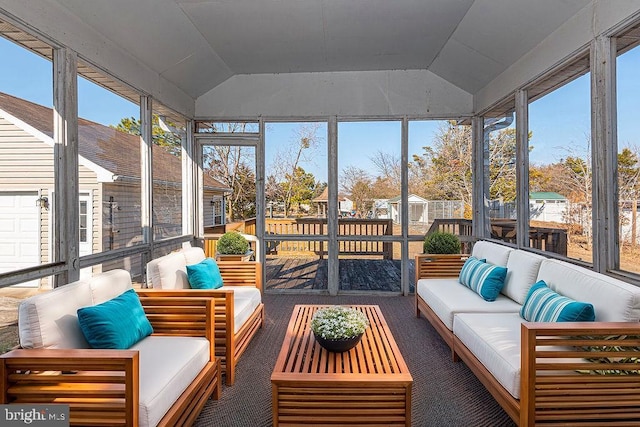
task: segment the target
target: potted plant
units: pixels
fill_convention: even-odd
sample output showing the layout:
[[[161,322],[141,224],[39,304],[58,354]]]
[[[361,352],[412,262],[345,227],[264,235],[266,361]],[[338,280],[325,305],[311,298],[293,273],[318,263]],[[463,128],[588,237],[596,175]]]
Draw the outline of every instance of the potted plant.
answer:
[[[369,321],[364,313],[354,308],[342,306],[331,306],[318,309],[314,314],[311,321],[311,329],[314,334],[316,340],[321,346],[329,351],[338,352],[342,352],[347,351],[356,346],[369,326]]]
[[[460,239],[455,234],[446,232],[437,231],[427,235],[424,237],[423,252],[426,254],[459,254],[461,249]]]
[[[216,260],[227,261],[249,261],[253,255],[253,251],[250,250],[248,240],[243,235],[236,231],[225,232],[218,240],[216,248]]]

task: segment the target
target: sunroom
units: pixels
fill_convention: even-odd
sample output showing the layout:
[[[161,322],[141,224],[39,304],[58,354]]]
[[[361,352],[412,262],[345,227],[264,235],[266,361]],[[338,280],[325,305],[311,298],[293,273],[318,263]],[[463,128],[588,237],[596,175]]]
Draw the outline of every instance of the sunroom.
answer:
[[[262,264],[261,279],[268,312],[268,301],[313,301],[355,304],[358,298],[410,297],[416,293],[416,256],[422,253],[424,236],[436,230],[454,231],[468,254],[475,241],[485,240],[577,265],[636,286],[640,284],[637,208],[640,190],[640,143],[636,141],[637,77],[640,67],[640,0],[499,1],[495,0],[362,1],[282,0],[252,4],[237,1],[137,0],[104,2],[75,0],[0,1],[0,286],[9,296],[42,292],[114,269],[124,269],[144,289],[147,262],[188,245],[201,247],[213,258],[220,234],[234,229],[249,237],[254,260]]]

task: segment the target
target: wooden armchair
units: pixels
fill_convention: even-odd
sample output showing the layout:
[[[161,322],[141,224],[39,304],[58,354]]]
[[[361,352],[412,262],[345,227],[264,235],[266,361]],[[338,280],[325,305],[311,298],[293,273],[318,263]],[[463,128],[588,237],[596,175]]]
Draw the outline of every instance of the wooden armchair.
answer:
[[[156,424],[162,426],[192,425],[209,397],[219,398],[221,389],[220,372],[220,359],[215,357],[214,320],[215,301],[210,297],[183,298],[165,295],[152,296],[142,295],[140,299],[147,316],[154,329],[154,333],[142,341],[153,340],[157,337],[181,337],[184,344],[191,337],[205,337],[209,343],[209,360],[184,390],[173,390],[178,396],[168,409],[160,409],[157,414],[158,421],[141,412],[140,406],[144,405],[147,413],[159,410],[146,406],[146,400],[154,391],[149,389],[149,383],[141,379],[141,360],[144,351],[148,351],[148,346],[138,350],[105,350],[78,348],[39,348],[17,349],[0,356],[0,379],[2,383],[0,394],[0,403],[45,403],[66,404],[70,406],[70,425],[89,426]],[[68,320],[70,314],[66,314],[55,320],[56,326],[42,325],[43,329],[52,329]],[[160,358],[155,354],[147,354],[147,359]],[[176,361],[175,353],[164,357]],[[66,329],[72,332],[73,325],[67,324]]]
[[[246,349],[256,332],[264,325],[264,305],[261,300],[262,288],[262,263],[253,261],[217,261],[225,286],[214,290],[190,289],[186,281],[186,273],[180,282],[181,271],[177,273],[178,282],[169,282],[166,277],[175,278],[177,274],[161,275],[158,270],[168,266],[177,266],[195,263],[205,258],[201,248],[187,248],[154,260],[147,265],[147,282],[152,288],[138,291],[140,295],[150,296],[155,295],[171,295],[183,297],[204,296],[213,298],[215,302],[215,326],[216,356],[220,357],[227,385],[232,385],[235,381],[235,367],[240,357]]]

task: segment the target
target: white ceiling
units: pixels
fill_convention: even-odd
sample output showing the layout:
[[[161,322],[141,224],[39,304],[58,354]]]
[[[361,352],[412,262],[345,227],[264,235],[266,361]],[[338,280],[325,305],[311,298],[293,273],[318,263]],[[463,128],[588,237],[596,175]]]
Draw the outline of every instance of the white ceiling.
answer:
[[[589,3],[590,0],[246,0],[54,0],[95,30],[193,98],[197,98],[236,74],[427,69],[469,93],[476,93]]]

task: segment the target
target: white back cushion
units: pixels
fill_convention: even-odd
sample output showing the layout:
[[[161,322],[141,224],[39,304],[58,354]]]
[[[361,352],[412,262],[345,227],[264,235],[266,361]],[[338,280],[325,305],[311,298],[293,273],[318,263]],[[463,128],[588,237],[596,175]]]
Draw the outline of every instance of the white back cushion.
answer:
[[[522,305],[524,304],[529,288],[538,280],[536,280],[541,262],[547,258],[540,255],[520,250],[514,250],[509,253],[508,261],[506,265],[507,269],[507,275],[505,279],[504,286],[501,293]]]
[[[514,249],[510,248],[509,247],[491,242],[483,241],[478,241],[473,245],[472,255],[480,259],[486,259],[487,262],[492,264],[504,267],[506,266],[509,255]]]
[[[71,283],[41,294],[36,295],[26,299],[19,305],[18,318],[20,345],[24,348],[90,348],[81,331],[77,317],[77,309],[79,308],[93,305],[91,290],[88,282],[83,280]]]
[[[182,252],[185,258],[186,265],[191,265],[199,263],[205,259],[205,254],[203,249],[199,247],[190,247],[186,248],[183,248],[181,252]]]
[[[548,259],[541,262],[537,280],[544,280],[551,289],[562,295],[578,301],[590,303],[594,306],[596,321],[614,322],[618,321],[635,322],[640,321],[640,287],[592,271],[563,261]]]
[[[114,298],[132,288],[131,276],[128,271],[120,269],[116,269],[95,276],[89,280],[90,287],[92,295],[93,304],[99,304]]]
[[[186,262],[182,251],[178,252],[172,253],[158,259],[156,264],[158,271],[159,280],[153,283],[153,288],[170,289],[181,289],[190,288],[188,281],[186,270]]]

